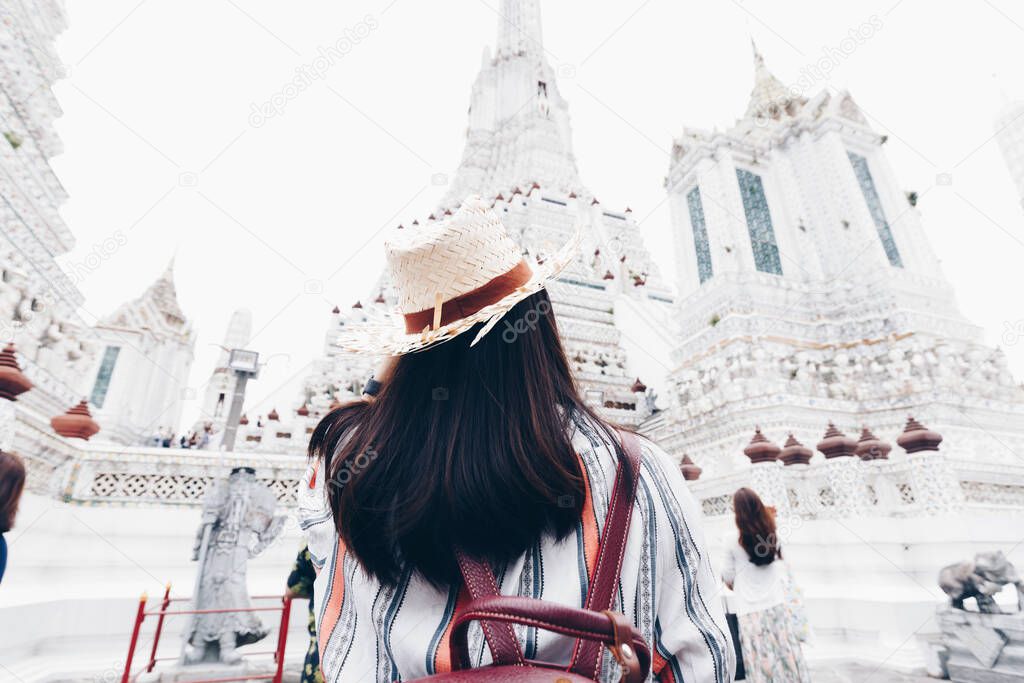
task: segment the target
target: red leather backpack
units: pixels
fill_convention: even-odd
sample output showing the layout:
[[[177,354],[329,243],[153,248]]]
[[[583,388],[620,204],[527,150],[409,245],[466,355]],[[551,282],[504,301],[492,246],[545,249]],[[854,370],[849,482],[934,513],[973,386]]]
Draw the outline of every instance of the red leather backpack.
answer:
[[[616,594],[640,469],[640,446],[637,436],[621,431],[622,442],[614,487],[600,541],[597,563],[584,608],[574,608],[530,598],[501,596],[489,565],[459,552],[457,556],[464,582],[472,600],[456,617],[450,643],[453,671],[419,679],[410,683],[454,683],[460,681],[490,681],[500,683],[577,683],[599,680],[602,650],[607,646],[622,669],[621,683],[642,683],[650,671],[650,651],[641,634],[625,616],[611,610]],[[525,659],[513,629],[512,624],[523,624],[577,638],[569,667]],[[470,669],[467,636],[469,624],[474,621],[480,622],[493,662],[490,666]]]

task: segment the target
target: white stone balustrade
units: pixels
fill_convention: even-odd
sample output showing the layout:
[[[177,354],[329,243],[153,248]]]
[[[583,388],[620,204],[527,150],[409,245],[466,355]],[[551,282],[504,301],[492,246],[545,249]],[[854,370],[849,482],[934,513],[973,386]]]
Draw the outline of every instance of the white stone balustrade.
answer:
[[[689,485],[701,504],[704,515],[708,517],[731,515],[731,495],[740,487],[748,485],[783,512],[806,519],[845,518],[852,516],[879,516],[902,517],[935,515],[967,509],[1004,510],[1024,510],[1024,465],[991,464],[963,461],[950,454],[930,451],[909,455],[895,454],[888,460],[864,461],[855,457],[841,457],[804,466],[782,466],[775,463],[759,463],[719,477],[703,477]],[[778,506],[777,479],[786,491],[786,504]]]
[[[271,488],[283,506],[295,505],[297,489],[307,466],[306,458],[298,454],[280,454],[246,451],[226,453],[216,451],[170,448],[129,447],[67,439],[55,435],[47,422],[30,411],[19,407],[0,416],[14,421],[12,450],[22,456],[28,468],[28,490],[72,503],[90,505],[152,505],[165,506],[198,505],[211,482],[228,474],[233,467],[248,466],[257,469],[257,478]]]

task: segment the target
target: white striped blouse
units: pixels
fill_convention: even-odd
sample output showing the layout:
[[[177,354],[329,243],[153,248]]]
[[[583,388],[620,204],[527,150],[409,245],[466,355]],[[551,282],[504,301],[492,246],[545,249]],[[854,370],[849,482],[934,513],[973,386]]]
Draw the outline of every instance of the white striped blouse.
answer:
[[[723,611],[719,583],[711,569],[698,509],[677,467],[661,449],[645,440],[640,480],[622,569],[617,609],[632,619],[653,649],[653,679],[663,682],[728,683],[735,668],[734,653]],[[336,534],[321,477],[311,467],[300,490],[298,512],[318,574],[314,592],[322,673],[327,682],[401,681],[450,670],[448,644],[455,612],[468,600],[460,586],[438,591],[413,572],[406,572],[395,587],[383,586],[365,574]],[[588,483],[583,515],[574,532],[560,542],[545,537],[497,576],[502,594],[532,597],[572,606],[583,606],[618,460],[603,434],[588,423],[580,423],[572,439]],[[526,658],[568,663],[573,643],[569,638],[529,627],[516,628]],[[480,665],[491,661],[480,628],[475,624],[470,631],[471,651]],[[605,653],[604,680],[617,680],[614,661]]]

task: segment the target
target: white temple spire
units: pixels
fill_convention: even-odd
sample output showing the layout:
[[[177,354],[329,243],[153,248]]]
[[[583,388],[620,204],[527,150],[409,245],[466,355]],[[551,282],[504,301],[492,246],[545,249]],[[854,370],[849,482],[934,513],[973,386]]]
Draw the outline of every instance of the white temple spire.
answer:
[[[760,68],[764,68],[764,59],[762,54],[756,44],[756,41],[751,34],[750,39],[755,68],[755,73]]]
[[[179,305],[174,279],[175,256],[172,256],[160,277],[150,285],[140,298],[136,302],[148,301],[160,312],[167,323],[173,327],[183,329],[187,327],[187,320]]]
[[[176,253],[172,255],[161,277],[163,279],[173,283],[174,277],[174,273],[176,257]]]
[[[502,0],[499,10],[498,37],[496,48],[496,59],[505,59],[521,56],[540,56],[543,51],[542,33],[538,0]]]
[[[784,84],[770,72],[765,63],[764,57],[751,36],[754,68],[754,85],[745,115],[748,118],[769,118],[778,119],[784,115],[791,115],[795,112],[795,108],[807,101]]]
[[[571,193],[588,194],[579,179],[572,150],[568,106],[559,92],[554,71],[545,59],[542,40],[539,0],[503,0],[498,11],[498,37],[493,61],[485,58],[471,93],[466,148],[459,168],[440,206],[442,210],[456,207],[469,194],[479,194],[487,198],[508,194],[517,187],[524,189],[537,184],[547,190],[567,196]]]

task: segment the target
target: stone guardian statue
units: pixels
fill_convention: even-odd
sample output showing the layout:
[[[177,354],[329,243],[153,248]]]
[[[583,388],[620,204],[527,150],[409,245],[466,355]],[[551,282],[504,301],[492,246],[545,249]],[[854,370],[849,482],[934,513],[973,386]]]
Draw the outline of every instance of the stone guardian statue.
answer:
[[[254,468],[240,467],[232,470],[227,482],[220,482],[204,497],[201,523],[198,529],[192,557],[198,564],[194,610],[237,610],[251,607],[246,578],[247,562],[270,544],[282,531],[286,517],[274,515],[277,502],[272,492],[256,481]],[[224,612],[194,615],[192,623],[185,635],[187,646],[183,660],[185,664],[212,663],[237,664],[242,660],[235,648],[259,641],[268,634],[268,630],[253,612]]]

